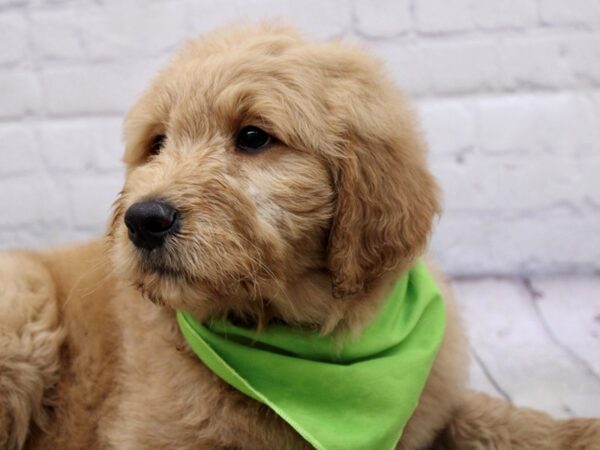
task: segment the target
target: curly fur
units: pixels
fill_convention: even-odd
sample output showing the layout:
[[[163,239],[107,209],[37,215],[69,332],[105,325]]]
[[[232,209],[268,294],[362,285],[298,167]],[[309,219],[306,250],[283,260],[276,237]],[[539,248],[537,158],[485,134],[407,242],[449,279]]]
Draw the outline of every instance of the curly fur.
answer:
[[[0,254],[0,448],[12,450],[22,448],[25,443],[30,424],[42,429],[47,425],[46,407],[51,406],[50,388],[57,382],[60,368],[58,353],[64,335],[59,324],[54,284],[44,267],[22,254]]]
[[[184,308],[201,320],[223,316],[259,328],[274,320],[328,334],[357,333],[369,322],[394,280],[424,252],[439,205],[437,187],[426,166],[425,146],[408,104],[382,70],[379,62],[362,50],[339,43],[309,43],[294,31],[276,25],[250,26],[238,25],[189,43],[158,76],[127,116],[125,127],[127,177],[104,238],[79,246],[28,254],[5,254],[0,262],[0,447],[14,449],[292,449],[304,449],[310,446],[272,411],[239,393],[212,374],[189,350],[177,327],[173,311]],[[407,450],[430,448],[595,448],[600,427],[593,419],[557,422],[543,414],[519,409],[466,391],[466,347],[447,286],[438,274],[448,309],[448,328],[418,405],[397,448]],[[131,244],[122,218],[133,203],[149,199],[167,201],[180,211],[181,225],[160,249],[144,253]],[[276,138],[269,150],[250,155],[235,148],[235,134],[243,125],[259,126]],[[150,149],[157,135],[167,136],[158,154]]]

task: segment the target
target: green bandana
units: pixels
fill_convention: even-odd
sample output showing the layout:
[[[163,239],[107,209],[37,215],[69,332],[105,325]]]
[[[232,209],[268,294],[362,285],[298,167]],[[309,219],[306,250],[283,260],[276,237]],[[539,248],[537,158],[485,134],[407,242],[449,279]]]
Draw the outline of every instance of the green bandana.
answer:
[[[445,313],[441,295],[423,263],[419,263],[396,283],[390,295],[373,321],[357,339],[346,339],[341,347],[332,338],[274,323],[260,333],[222,321],[201,324],[185,312],[178,312],[177,317],[180,328],[189,345],[206,366],[225,381],[243,393],[269,407],[318,450],[390,450],[394,448],[417,404],[444,333]]]

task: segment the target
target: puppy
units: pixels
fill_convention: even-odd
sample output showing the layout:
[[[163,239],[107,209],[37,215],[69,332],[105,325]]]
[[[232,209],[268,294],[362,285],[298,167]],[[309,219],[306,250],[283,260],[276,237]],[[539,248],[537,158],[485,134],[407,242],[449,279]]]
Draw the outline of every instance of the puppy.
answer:
[[[277,410],[226,382],[183,336],[177,313],[183,311],[202,325],[221,320],[242,330],[255,330],[257,338],[277,327],[337,342],[342,348],[347,339],[359,340],[378,318],[393,285],[418,267],[439,208],[437,185],[425,165],[425,146],[406,100],[382,71],[379,62],[361,50],[337,43],[309,43],[292,30],[273,25],[233,27],[188,44],[157,77],[126,118],[125,129],[127,177],[105,237],[86,244],[41,252],[10,252],[0,256],[0,449],[312,449],[306,436]],[[407,422],[396,430],[398,449],[452,448],[465,449],[600,449],[600,425],[594,420],[555,421],[542,413],[520,409],[466,390],[466,348],[444,280],[436,275],[445,303],[445,327],[429,330],[441,336]],[[356,392],[369,400],[370,394],[356,385]],[[395,416],[393,406],[380,417]],[[355,448],[341,444],[322,448]]]

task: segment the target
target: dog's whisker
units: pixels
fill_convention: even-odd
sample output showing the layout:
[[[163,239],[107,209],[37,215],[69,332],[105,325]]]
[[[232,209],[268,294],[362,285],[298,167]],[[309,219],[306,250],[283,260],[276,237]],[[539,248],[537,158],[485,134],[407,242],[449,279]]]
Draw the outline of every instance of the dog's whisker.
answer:
[[[115,268],[105,259],[101,257],[100,262],[91,266],[77,278],[65,300],[62,304],[62,309],[65,310],[76,294],[78,298],[85,298],[97,292],[107,280],[113,277],[116,273]],[[97,281],[95,285],[92,285],[90,290],[82,292],[77,291],[78,287],[88,276],[103,267],[108,270],[99,281]]]

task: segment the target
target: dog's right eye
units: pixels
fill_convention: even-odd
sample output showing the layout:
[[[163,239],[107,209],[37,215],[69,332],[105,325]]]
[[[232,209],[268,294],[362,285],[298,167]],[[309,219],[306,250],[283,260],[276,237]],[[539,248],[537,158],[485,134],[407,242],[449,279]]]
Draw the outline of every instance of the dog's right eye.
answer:
[[[154,136],[150,142],[149,149],[149,153],[152,155],[158,155],[164,146],[165,141],[166,139],[166,135],[162,134],[161,134]]]
[[[238,134],[236,140],[236,145],[238,149],[248,153],[257,153],[267,148],[272,142],[272,137],[262,129],[254,126],[246,126],[241,129]]]

